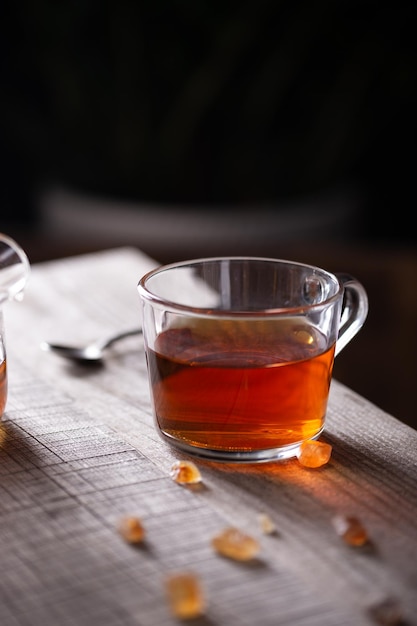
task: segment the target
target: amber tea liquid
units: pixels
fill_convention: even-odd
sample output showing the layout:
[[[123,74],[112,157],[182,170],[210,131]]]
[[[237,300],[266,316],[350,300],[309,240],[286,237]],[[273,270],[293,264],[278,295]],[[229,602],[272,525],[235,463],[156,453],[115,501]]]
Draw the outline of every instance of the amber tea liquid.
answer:
[[[164,331],[157,337],[154,350],[148,350],[147,357],[156,419],[160,429],[167,436],[201,448],[228,451],[253,451],[292,445],[317,436],[323,428],[334,357],[334,344],[328,350],[325,338],[319,331],[303,322],[292,319],[277,323],[258,323],[217,321],[217,327],[209,329],[206,322],[203,327],[174,328]]]
[[[0,419],[3,414],[5,408],[7,396],[7,378],[6,359],[0,361]]]

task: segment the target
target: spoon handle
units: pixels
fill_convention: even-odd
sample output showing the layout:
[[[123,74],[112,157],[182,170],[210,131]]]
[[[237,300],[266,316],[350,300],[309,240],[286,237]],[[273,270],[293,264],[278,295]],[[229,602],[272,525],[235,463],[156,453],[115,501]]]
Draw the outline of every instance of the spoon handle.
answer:
[[[100,348],[104,349],[110,346],[121,339],[131,336],[136,335],[142,334],[142,328],[134,328],[136,329],[127,330],[119,333],[102,341],[100,344]]]

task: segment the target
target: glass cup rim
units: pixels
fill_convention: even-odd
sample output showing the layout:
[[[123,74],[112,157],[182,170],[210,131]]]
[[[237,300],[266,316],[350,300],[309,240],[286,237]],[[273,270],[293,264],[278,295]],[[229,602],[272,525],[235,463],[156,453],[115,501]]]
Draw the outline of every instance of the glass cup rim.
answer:
[[[199,257],[160,265],[145,273],[140,279],[137,286],[140,296],[146,301],[173,311],[185,313],[194,316],[226,319],[227,318],[241,318],[272,317],[285,314],[291,315],[304,313],[326,307],[337,301],[343,295],[344,287],[340,278],[335,274],[318,266],[308,263],[286,259],[258,256],[224,255],[218,256]],[[197,266],[207,262],[220,262],[222,261],[247,261],[266,262],[278,265],[295,266],[308,269],[315,273],[319,273],[327,279],[338,285],[337,291],[332,295],[318,303],[305,304],[298,306],[269,308],[245,311],[239,310],[214,309],[207,307],[200,307],[176,302],[160,296],[153,292],[147,287],[147,283],[150,279],[158,274],[185,267]]]

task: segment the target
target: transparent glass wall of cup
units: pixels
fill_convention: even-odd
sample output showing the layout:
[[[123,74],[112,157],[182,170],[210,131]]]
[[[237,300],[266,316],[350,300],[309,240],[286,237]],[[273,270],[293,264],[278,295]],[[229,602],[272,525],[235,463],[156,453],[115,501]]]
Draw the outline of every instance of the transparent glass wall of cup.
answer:
[[[30,265],[26,254],[20,246],[12,239],[4,234],[0,233],[0,419],[4,412],[6,404],[8,387],[6,351],[4,318],[3,313],[3,306],[7,301],[21,298],[29,276],[30,270]]]
[[[359,331],[368,315],[368,300],[363,286],[349,274],[334,275],[323,269],[290,261],[258,258],[224,257],[192,260],[160,267],[143,276],[138,285],[143,317],[143,329],[152,405],[157,429],[163,438],[183,451],[212,460],[256,462],[287,458],[294,455],[302,442],[319,436],[324,427],[334,358]]]

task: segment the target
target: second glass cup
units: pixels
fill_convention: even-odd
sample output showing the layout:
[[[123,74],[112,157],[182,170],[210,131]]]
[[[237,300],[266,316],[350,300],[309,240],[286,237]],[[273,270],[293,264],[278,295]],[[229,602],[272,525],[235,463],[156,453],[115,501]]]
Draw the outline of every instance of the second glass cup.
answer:
[[[6,405],[8,390],[8,383],[5,332],[3,314],[3,305],[8,301],[22,298],[30,272],[30,265],[26,254],[19,244],[5,234],[0,233],[0,420],[3,415]]]
[[[367,316],[368,300],[363,286],[349,274],[335,275],[321,268],[284,260],[243,257],[221,257],[186,261],[157,268],[141,278],[138,287],[142,305],[144,339],[153,410],[157,429],[163,438],[181,450],[207,459],[231,462],[257,462],[288,458],[295,455],[301,442],[319,437],[324,427],[334,358],[359,331]]]

